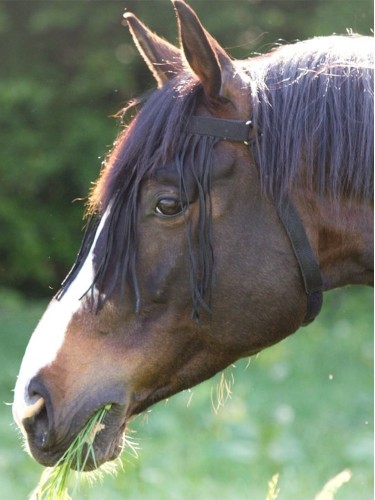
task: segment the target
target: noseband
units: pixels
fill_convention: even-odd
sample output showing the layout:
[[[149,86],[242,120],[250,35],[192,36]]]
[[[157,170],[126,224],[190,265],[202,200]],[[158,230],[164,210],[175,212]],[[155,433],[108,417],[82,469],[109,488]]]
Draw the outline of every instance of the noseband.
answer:
[[[307,299],[307,307],[303,325],[306,325],[312,322],[320,312],[322,306],[323,296],[322,292],[323,286],[320,269],[301,220],[296,209],[290,199],[285,194],[280,203],[276,204],[277,213],[284,227],[289,239],[300,270]],[[233,120],[208,117],[192,116],[187,126],[187,132],[192,134],[205,135],[217,137],[223,140],[243,142],[246,146],[250,147],[254,144],[255,138],[253,134],[252,121],[247,121]]]

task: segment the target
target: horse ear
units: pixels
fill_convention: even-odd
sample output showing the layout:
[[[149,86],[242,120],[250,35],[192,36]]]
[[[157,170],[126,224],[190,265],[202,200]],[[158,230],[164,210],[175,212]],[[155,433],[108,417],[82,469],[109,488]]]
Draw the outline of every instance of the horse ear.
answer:
[[[124,25],[128,25],[130,31],[136,46],[152,73],[160,87],[169,80],[175,77],[177,73],[183,69],[182,58],[182,54],[180,50],[158,36],[150,30],[132,13],[124,13],[125,20]]]
[[[229,56],[213,37],[206,31],[200,22],[195,12],[182,0],[172,0],[176,11],[179,29],[180,41],[186,59],[190,67],[198,77],[203,85],[207,96],[213,101],[227,101],[229,96],[225,90],[225,81],[229,75],[234,75],[234,70],[233,65]]]

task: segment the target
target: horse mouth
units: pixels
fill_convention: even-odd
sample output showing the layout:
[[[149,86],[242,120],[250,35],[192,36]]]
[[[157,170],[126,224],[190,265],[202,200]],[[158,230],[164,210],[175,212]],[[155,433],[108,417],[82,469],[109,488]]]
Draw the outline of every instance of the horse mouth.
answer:
[[[82,442],[77,453],[72,455],[71,464],[71,469],[87,472],[98,468],[105,463],[117,459],[122,452],[124,447],[124,438],[127,419],[123,407],[117,404],[112,406],[105,415],[102,421],[88,438],[86,442]],[[38,463],[46,467],[53,467],[65,460],[64,457],[77,441],[77,436],[89,420],[87,417],[82,424],[71,434],[60,442],[59,446],[40,447],[34,438],[29,436],[27,447],[30,453]]]
[[[120,456],[124,448],[124,439],[127,420],[118,407],[113,407],[107,414],[96,430],[95,434],[92,438],[91,447],[88,443],[84,445],[79,462],[73,460],[72,468],[76,470],[90,471],[95,469],[107,462],[112,461]],[[81,469],[82,462],[84,465]]]
[[[77,415],[72,419],[70,427],[66,430],[63,436],[59,436],[57,429],[48,430],[49,437],[45,442],[43,436],[48,434],[39,432],[32,417],[29,425],[26,421],[22,422],[27,430],[28,437],[26,447],[30,454],[37,462],[46,467],[53,467],[64,461],[67,451],[73,447],[75,441],[96,412],[107,406],[110,407],[101,421],[86,441],[81,442],[80,451],[73,459],[69,458],[71,469],[87,472],[98,468],[105,463],[117,459],[124,449],[126,426],[130,419],[142,412],[148,407],[175,392],[167,387],[146,391],[141,397],[133,398],[125,404],[115,403],[101,404],[100,408],[92,409],[88,413]],[[36,417],[43,421],[44,408]]]

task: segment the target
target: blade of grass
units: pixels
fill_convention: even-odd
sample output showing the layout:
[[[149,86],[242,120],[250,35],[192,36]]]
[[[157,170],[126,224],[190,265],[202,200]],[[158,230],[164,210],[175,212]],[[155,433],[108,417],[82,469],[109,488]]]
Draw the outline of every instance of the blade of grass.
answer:
[[[326,483],[321,491],[316,495],[315,500],[333,500],[338,490],[346,483],[351,479],[352,475],[351,470],[346,469],[341,472],[332,478]]]
[[[268,485],[268,491],[267,495],[266,500],[276,500],[279,494],[278,482],[279,478],[279,474],[275,474],[269,482]]]

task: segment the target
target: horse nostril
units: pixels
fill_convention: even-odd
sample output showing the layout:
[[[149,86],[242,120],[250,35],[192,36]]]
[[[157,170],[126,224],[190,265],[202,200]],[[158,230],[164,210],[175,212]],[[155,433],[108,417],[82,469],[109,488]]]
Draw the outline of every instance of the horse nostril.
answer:
[[[42,449],[48,446],[48,439],[49,433],[48,426],[49,428],[46,407],[43,405],[42,409],[36,414],[23,420],[23,425],[25,430],[28,435],[32,435],[35,443],[38,447]]]
[[[30,404],[27,405],[29,406],[25,406],[23,414],[23,419],[28,419],[33,417],[37,415],[42,409],[45,405],[45,401],[43,397],[38,394],[35,394],[29,398]]]
[[[23,410],[23,418],[25,419],[34,417],[46,406],[47,402],[47,391],[39,377],[33,377],[30,381],[26,389],[25,400],[25,406]]]
[[[50,435],[50,424],[47,406],[48,406],[48,395],[42,383],[37,378],[33,378],[30,382],[25,395],[25,405],[22,412],[22,425],[27,434],[33,437],[34,443],[41,449],[48,447]]]

